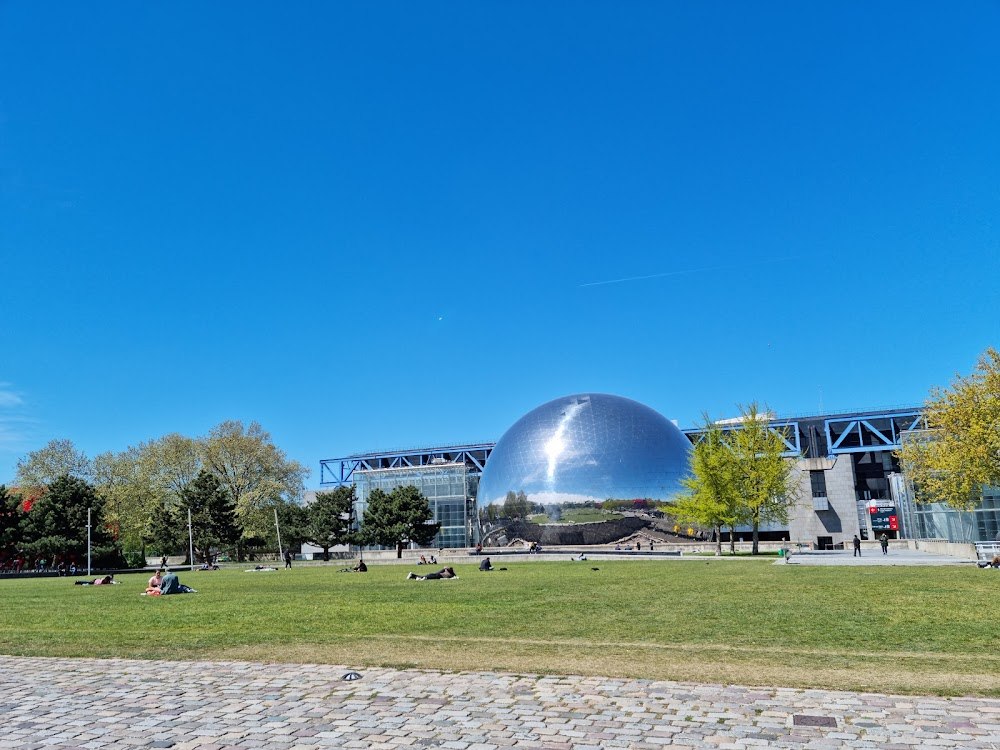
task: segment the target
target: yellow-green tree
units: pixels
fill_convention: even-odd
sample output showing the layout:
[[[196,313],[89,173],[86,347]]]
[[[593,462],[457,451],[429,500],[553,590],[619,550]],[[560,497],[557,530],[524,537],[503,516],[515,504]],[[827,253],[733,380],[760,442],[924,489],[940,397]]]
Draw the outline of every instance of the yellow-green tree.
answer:
[[[759,553],[759,528],[762,523],[773,521],[787,523],[789,509],[797,497],[798,487],[792,462],[785,455],[789,448],[781,434],[770,426],[770,414],[755,403],[740,407],[741,417],[733,425],[721,425],[706,419],[705,436],[694,448],[691,467],[692,472],[685,484],[690,492],[675,505],[675,512],[697,522],[696,514],[707,520],[712,527],[727,525],[732,530],[738,523],[752,526],[753,555]]]
[[[130,561],[139,564],[133,557],[144,558],[146,542],[150,534],[150,525],[156,511],[162,505],[161,494],[155,480],[154,467],[148,457],[148,444],[141,443],[136,447],[130,447],[120,453],[108,452],[97,455],[93,462],[93,477],[97,493],[104,501],[104,515],[106,522],[116,529],[119,541]],[[140,565],[146,565],[143,558]]]
[[[734,463],[723,428],[705,415],[699,438],[692,449],[690,457],[690,474],[681,481],[687,491],[671,503],[667,511],[679,520],[715,530],[716,554],[721,555],[722,548],[721,533],[723,527],[734,528],[739,519],[739,498],[736,492],[736,483],[732,474]]]
[[[984,486],[1000,485],[1000,352],[989,346],[979,358],[971,374],[967,376],[956,375],[949,388],[934,387],[925,403],[925,414],[929,429],[908,439],[897,453],[905,473],[914,485],[916,501],[924,503],[941,502],[959,511],[964,531],[965,513],[976,508],[981,500]]]
[[[735,464],[732,471],[741,501],[742,513],[752,527],[752,554],[758,554],[760,524],[764,522],[787,523],[789,509],[797,498],[798,488],[793,465],[786,456],[788,447],[780,432],[770,427],[770,414],[755,403],[740,408],[741,416],[739,428],[728,432],[728,443],[733,453]]]
[[[44,492],[46,487],[62,476],[68,476],[88,480],[92,478],[92,463],[83,451],[78,451],[70,439],[53,439],[42,448],[30,452],[17,461],[15,485],[23,496],[36,496]]]
[[[225,421],[212,428],[209,433],[199,444],[200,457],[206,470],[214,475],[233,503],[236,518],[245,538],[265,537],[273,522],[273,510],[286,502],[298,502],[302,497],[304,480],[310,471],[296,461],[289,459],[284,451],[275,446],[269,434],[256,421],[245,427],[241,421]]]

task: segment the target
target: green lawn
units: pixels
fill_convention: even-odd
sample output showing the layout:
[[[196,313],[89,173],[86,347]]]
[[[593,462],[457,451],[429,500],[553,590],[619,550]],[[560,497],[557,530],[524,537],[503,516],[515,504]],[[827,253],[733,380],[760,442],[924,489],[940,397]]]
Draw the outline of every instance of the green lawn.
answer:
[[[473,563],[458,565],[459,580],[418,582],[404,580],[407,567],[374,564],[368,574],[336,574],[337,566],[298,566],[292,570],[253,574],[235,570],[181,574],[181,581],[199,589],[198,595],[141,598],[146,576],[121,576],[122,586],[77,587],[68,579],[0,580],[0,652],[13,655],[241,659],[540,673],[567,673],[914,693],[1000,695],[1000,658],[995,649],[1000,633],[994,605],[1000,574],[963,567],[816,567],[776,565],[760,560],[617,561],[504,563],[510,570],[480,574]]]

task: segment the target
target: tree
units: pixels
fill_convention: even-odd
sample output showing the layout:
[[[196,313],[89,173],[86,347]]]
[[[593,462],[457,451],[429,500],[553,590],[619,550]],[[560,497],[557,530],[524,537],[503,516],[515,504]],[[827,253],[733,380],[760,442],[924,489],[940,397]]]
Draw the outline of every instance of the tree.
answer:
[[[441,526],[440,522],[432,522],[433,515],[426,497],[413,484],[394,488],[389,494],[376,487],[368,497],[368,506],[364,513],[361,535],[364,543],[396,548],[397,558],[401,558],[404,545],[412,543],[422,546],[431,543]]]
[[[45,447],[29,453],[16,462],[16,482],[20,493],[41,494],[45,487],[63,475],[88,480],[92,477],[92,464],[83,451],[78,451],[70,439],[52,439]]]
[[[176,502],[198,475],[202,468],[202,462],[200,454],[199,441],[176,433],[171,433],[160,438],[141,445],[144,460],[150,464],[150,470],[162,495],[167,503]]]
[[[721,556],[722,548],[721,533],[723,527],[734,528],[738,520],[740,501],[737,491],[737,484],[732,474],[735,467],[733,455],[721,426],[706,416],[704,426],[692,449],[690,463],[690,474],[681,481],[687,491],[671,504],[670,510],[679,520],[714,529],[716,538],[716,554]]]
[[[124,561],[112,535],[104,523],[103,514],[103,502],[92,485],[80,478],[64,475],[47,484],[47,489],[33,504],[30,511],[25,514],[23,551],[37,557],[46,557],[54,563],[57,559],[67,563],[70,559],[81,560],[86,555],[88,510],[91,509],[91,556],[98,566],[118,566]]]
[[[256,421],[245,427],[240,421],[226,421],[213,428],[200,443],[200,456],[206,469],[216,477],[232,501],[236,519],[246,537],[266,537],[269,527],[274,524],[271,509],[285,502],[299,502],[304,488],[303,482],[309,471],[296,461],[288,459],[285,453],[274,445],[269,434]]]
[[[236,523],[233,505],[225,489],[214,475],[202,470],[183,492],[179,509],[180,521],[187,521],[187,510],[191,512],[192,537],[196,556],[206,563],[210,563],[215,551],[222,547],[234,544],[240,536],[240,530]]]
[[[973,510],[980,503],[984,486],[1000,485],[1000,352],[989,346],[979,358],[971,374],[964,377],[957,375],[949,388],[934,387],[926,401],[924,410],[929,430],[905,441],[897,453],[905,473],[914,485],[917,502],[941,502],[959,511],[965,536],[965,519],[963,513]]]
[[[727,429],[706,419],[706,435],[701,450],[696,444],[690,481],[686,483],[689,493],[675,508],[677,512],[684,511],[693,521],[696,514],[708,519],[713,527],[729,526],[731,533],[738,524],[747,523],[753,527],[753,554],[759,554],[759,528],[761,523],[770,521],[787,522],[789,508],[797,498],[798,486],[793,476],[794,467],[785,455],[788,447],[780,434],[771,428],[769,414],[761,411],[756,403],[740,407],[741,417],[738,423]]]
[[[22,527],[24,516],[23,499],[15,493],[8,490],[4,485],[0,485],[0,561],[7,557],[8,553],[12,553],[16,551],[22,540],[23,536]]]
[[[284,503],[277,507],[277,514],[280,526],[280,539],[284,550],[300,550],[303,543],[307,542],[309,517],[307,508],[297,503]],[[273,548],[278,549],[276,529],[274,537],[275,544]]]
[[[517,492],[510,490],[506,494],[503,506],[503,516],[510,519],[521,518],[526,518],[529,514],[531,510],[531,504],[528,500],[526,493],[522,490]]]
[[[159,506],[152,511],[148,520],[148,532],[147,543],[152,549],[156,556],[162,556],[175,554],[182,550],[186,552],[188,547],[186,510],[182,515],[179,504],[175,507]]]
[[[150,524],[163,506],[162,496],[156,481],[155,469],[147,458],[147,447],[141,443],[138,447],[130,447],[120,453],[107,452],[97,455],[93,462],[93,474],[97,491],[104,501],[104,512],[107,523],[117,530],[119,539],[128,554],[133,553],[140,557],[145,558],[145,546],[151,534]]]
[[[789,508],[797,497],[798,485],[793,475],[794,465],[785,457],[788,447],[781,435],[770,427],[769,412],[760,410],[755,401],[748,406],[740,406],[741,418],[739,428],[728,431],[726,441],[733,455],[732,477],[738,489],[742,507],[741,515],[748,519],[753,528],[752,551],[754,555],[759,554],[759,527],[762,522],[775,521],[787,524]]]
[[[329,560],[329,549],[337,545],[350,543],[353,537],[351,525],[354,504],[356,500],[355,489],[353,485],[338,487],[330,492],[318,492],[314,501],[305,508],[307,517],[305,529],[306,534],[305,541],[322,549],[325,560]]]

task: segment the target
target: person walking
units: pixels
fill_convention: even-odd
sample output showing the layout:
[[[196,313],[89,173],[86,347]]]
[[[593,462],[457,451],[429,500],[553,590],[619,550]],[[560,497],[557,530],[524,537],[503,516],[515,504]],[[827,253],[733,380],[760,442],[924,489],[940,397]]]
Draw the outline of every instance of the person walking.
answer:
[[[285,568],[288,569],[292,568],[292,556],[289,550],[286,549],[284,553]]]
[[[889,540],[886,534],[884,532],[880,538],[880,542],[882,549],[883,555],[887,555],[888,545]]]
[[[853,556],[861,556],[861,541],[858,535],[854,535],[853,540]]]

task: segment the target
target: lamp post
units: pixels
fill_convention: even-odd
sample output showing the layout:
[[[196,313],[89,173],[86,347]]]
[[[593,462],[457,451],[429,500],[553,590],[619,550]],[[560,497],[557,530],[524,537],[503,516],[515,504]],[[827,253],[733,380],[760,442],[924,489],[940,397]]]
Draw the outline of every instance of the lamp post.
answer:
[[[192,573],[195,568],[195,563],[193,551],[193,537],[191,513],[190,507],[188,510],[188,518],[189,540],[189,553],[191,568]]]
[[[91,574],[91,508],[88,508],[87,525],[87,572],[88,578]]]
[[[277,508],[273,508],[274,516],[274,520],[277,534],[278,548],[278,557],[279,563],[282,558],[283,550],[280,534],[280,528],[278,519]]]

